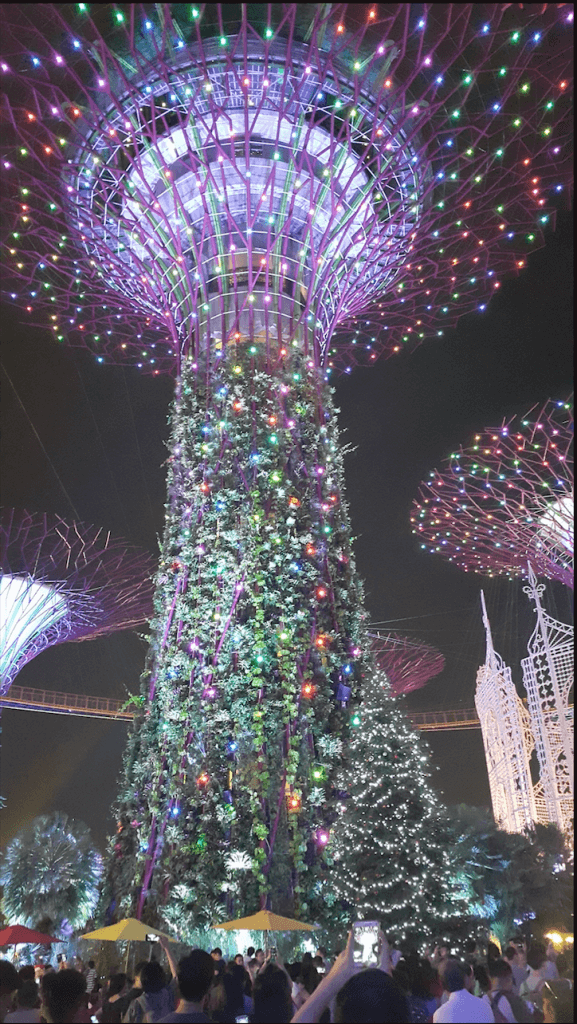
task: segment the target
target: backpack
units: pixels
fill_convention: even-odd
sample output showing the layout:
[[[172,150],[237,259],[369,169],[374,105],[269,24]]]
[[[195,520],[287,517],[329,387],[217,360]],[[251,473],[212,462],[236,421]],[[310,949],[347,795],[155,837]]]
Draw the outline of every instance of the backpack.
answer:
[[[490,1003],[494,1016],[495,1024],[508,1024],[507,1019],[501,1011],[498,1004],[504,993],[498,992],[493,996],[490,996]]]
[[[494,996],[490,997],[490,1002],[494,1015],[496,1024],[502,1024],[502,1022],[506,1022],[506,1018],[499,1008],[498,1004],[502,996],[506,998],[509,1003],[514,1017],[518,1024],[533,1024],[537,1019],[523,998],[509,993],[496,992]]]

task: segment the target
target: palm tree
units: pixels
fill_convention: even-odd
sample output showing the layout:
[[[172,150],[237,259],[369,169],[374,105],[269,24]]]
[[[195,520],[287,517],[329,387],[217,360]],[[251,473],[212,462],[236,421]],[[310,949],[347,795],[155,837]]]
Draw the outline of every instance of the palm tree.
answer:
[[[57,931],[70,931],[80,927],[93,912],[98,896],[98,889],[102,871],[102,857],[93,844],[89,829],[84,823],[70,818],[64,813],[54,812],[49,815],[37,817],[9,843],[0,870],[0,881],[4,887],[3,908],[8,919],[35,927],[41,922],[45,930],[47,925]]]

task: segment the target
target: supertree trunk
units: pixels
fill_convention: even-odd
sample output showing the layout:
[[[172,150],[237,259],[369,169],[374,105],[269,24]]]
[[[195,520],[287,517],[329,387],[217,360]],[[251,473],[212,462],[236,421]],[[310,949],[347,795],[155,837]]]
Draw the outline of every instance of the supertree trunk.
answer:
[[[205,387],[189,363],[179,381],[172,416],[165,534],[157,582],[150,652],[143,682],[146,715],[136,724],[126,759],[124,785],[109,883],[128,911],[139,913],[169,901],[164,913],[180,904],[208,920],[216,913],[214,893],[229,884],[228,909],[236,914],[271,896],[276,910],[305,909],[321,863],[326,831],[333,819],[337,776],[348,731],[347,699],[361,672],[359,633],[362,615],[361,592],[351,551],[347,510],[343,498],[343,460],[330,390],[312,364],[288,349],[273,373],[262,368],[254,355],[238,352],[238,361],[227,359]],[[239,863],[252,867],[248,873],[233,867]]]

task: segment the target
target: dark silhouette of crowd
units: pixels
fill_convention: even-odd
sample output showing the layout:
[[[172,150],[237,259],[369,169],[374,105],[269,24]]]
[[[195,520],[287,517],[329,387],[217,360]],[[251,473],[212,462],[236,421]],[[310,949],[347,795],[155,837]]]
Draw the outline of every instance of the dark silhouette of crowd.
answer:
[[[19,971],[7,960],[0,960],[0,1024],[123,1024],[241,1024],[288,1024],[398,1022],[402,1024],[490,1022],[497,1024],[565,1024],[573,1019],[573,953],[557,956],[553,945],[534,942],[527,946],[521,937],[514,936],[502,951],[492,942],[480,948],[475,939],[467,940],[460,954],[440,942],[424,956],[409,948],[394,949],[380,932],[377,966],[361,969],[354,963],[352,931],[345,948],[331,963],[323,946],[286,965],[276,951],[249,948],[225,961],[219,947],[209,953],[195,948],[176,963],[167,939],[159,940],[168,961],[168,972],[154,959],[135,964],[132,978],[118,970],[103,980],[91,959],[86,967],[77,956],[72,967],[61,959],[56,970],[45,964],[23,967]]]

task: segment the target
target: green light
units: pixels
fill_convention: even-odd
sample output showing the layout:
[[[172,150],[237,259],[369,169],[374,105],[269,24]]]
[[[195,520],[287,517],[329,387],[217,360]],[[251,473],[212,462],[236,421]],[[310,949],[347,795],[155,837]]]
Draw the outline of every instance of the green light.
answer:
[[[501,67],[499,74],[501,76],[505,76],[507,73],[507,68],[505,67]]]
[[[513,126],[516,127],[520,127],[522,123],[522,119],[518,118],[513,122]]]
[[[192,6],[191,10],[191,14],[192,18],[196,19],[200,17],[200,12],[198,8]]]
[[[473,75],[469,74],[465,76],[464,80],[464,84],[466,85],[471,84],[473,80]]]
[[[530,84],[528,83],[524,83],[521,87],[521,92],[526,93],[528,92],[530,88]]]
[[[454,119],[458,119],[461,115],[461,111],[459,109],[455,109],[452,113],[452,115],[451,115]]]
[[[520,38],[521,33],[519,31],[515,31],[517,32],[514,32],[511,38],[511,42],[514,43],[518,42]]]
[[[495,155],[498,157],[502,157],[504,153],[504,150],[502,149],[498,149],[497,151],[496,149]]]
[[[549,127],[548,127],[541,133],[546,137],[551,134],[552,129]]]
[[[497,212],[502,213],[504,209],[504,206],[502,205],[498,207],[497,208]]]
[[[87,4],[83,3],[79,3],[77,4],[78,10],[82,13],[83,13],[87,11]]]
[[[271,27],[267,27],[265,33],[265,38],[269,39],[272,38],[273,34],[273,30]]]
[[[554,105],[554,103],[551,99],[546,105],[546,109],[548,110],[553,109]]]
[[[123,23],[125,19],[123,13],[119,11],[115,11],[115,16],[117,23]]]
[[[527,236],[527,241],[531,242],[535,240],[535,235],[533,234],[531,234]]]
[[[227,42],[227,41],[226,37],[221,37],[220,40],[220,45],[222,46],[226,46]]]

